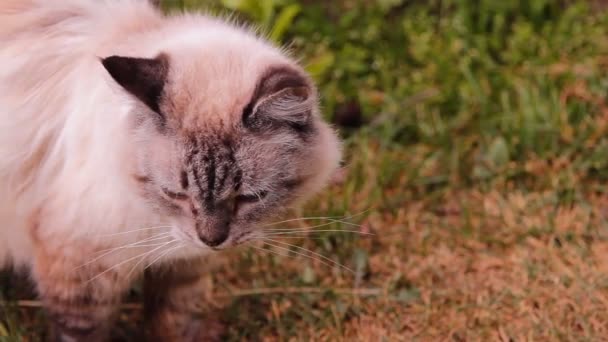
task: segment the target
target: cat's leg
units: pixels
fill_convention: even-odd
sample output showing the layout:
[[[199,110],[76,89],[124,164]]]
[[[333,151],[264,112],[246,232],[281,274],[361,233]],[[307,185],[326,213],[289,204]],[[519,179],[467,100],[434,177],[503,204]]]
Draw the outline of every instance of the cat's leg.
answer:
[[[82,258],[72,258],[63,253],[39,253],[34,264],[33,275],[37,285],[40,297],[51,321],[50,341],[84,341],[89,342],[108,341],[110,329],[122,295],[128,287],[128,283],[116,272],[110,271],[103,273],[109,266],[95,265],[88,265],[81,267],[83,263]]]
[[[202,283],[202,276],[205,272],[209,272],[209,268],[203,264],[203,260],[190,260],[171,264],[148,271],[145,275],[144,287],[146,322],[150,341],[220,341],[224,332],[224,327],[219,318],[206,314],[204,309],[205,301],[204,287]]]

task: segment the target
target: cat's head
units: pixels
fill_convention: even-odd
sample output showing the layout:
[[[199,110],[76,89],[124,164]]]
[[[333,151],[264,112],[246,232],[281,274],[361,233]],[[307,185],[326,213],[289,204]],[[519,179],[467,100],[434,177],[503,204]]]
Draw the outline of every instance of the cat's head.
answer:
[[[176,233],[186,240],[204,247],[220,249],[247,241],[267,222],[317,191],[326,183],[339,164],[340,148],[336,134],[319,116],[316,90],[310,79],[300,67],[275,49],[252,37],[227,36],[222,39],[212,39],[199,46],[195,44],[171,44],[152,58],[113,56],[102,59],[102,64],[122,92],[136,100],[133,129],[136,171],[144,197],[150,204],[150,208],[168,219]]]

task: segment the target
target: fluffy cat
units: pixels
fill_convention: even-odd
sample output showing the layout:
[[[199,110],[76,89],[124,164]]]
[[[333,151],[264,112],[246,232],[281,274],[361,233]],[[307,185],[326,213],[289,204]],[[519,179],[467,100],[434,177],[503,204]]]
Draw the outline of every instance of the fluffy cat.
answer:
[[[318,114],[316,89],[300,66],[278,49],[248,31],[225,22],[199,14],[164,15],[144,0],[4,0],[0,1],[0,215],[0,267],[11,265],[29,270],[61,341],[97,341],[106,339],[122,295],[151,263],[153,268],[146,285],[146,310],[151,336],[160,341],[198,339],[205,328],[192,319],[198,311],[197,281],[204,270],[203,256],[250,240],[258,234],[256,228],[321,188],[338,165],[340,150],[336,135]]]

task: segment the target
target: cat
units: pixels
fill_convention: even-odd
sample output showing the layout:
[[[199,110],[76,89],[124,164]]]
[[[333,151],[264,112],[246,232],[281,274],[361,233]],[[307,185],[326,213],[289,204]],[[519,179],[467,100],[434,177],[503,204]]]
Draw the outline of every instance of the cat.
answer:
[[[248,29],[222,19],[200,14],[165,14],[144,0],[4,0],[0,1],[0,215],[0,267],[22,268],[29,272],[59,341],[106,341],[123,294],[144,272],[147,330],[153,340],[174,341],[198,340],[205,334],[205,325],[194,318],[200,309],[198,280],[206,271],[206,259],[220,251],[260,237],[262,226],[320,190],[338,167],[342,152],[337,134],[319,115],[317,90],[307,73],[285,52]]]

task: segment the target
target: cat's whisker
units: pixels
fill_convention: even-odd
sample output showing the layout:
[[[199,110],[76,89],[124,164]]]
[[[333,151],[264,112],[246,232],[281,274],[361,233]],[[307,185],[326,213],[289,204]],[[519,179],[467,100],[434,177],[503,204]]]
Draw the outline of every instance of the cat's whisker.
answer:
[[[313,230],[314,228],[318,228],[330,225],[334,223],[341,223],[346,225],[353,226],[361,229],[361,225],[349,222],[345,222],[337,220],[332,220],[332,222],[317,225],[308,227],[304,227],[286,228],[278,228],[264,229],[264,231],[284,231],[297,230],[308,229]]]
[[[362,225],[351,222],[345,221],[341,219],[327,219],[331,222],[326,224],[328,225],[332,223],[340,223],[346,225],[352,226],[360,228],[361,226]]]
[[[262,194],[261,196],[262,190],[258,190],[256,191],[254,190],[253,192],[258,199],[258,200],[261,204],[263,208],[266,208],[265,203],[261,200],[263,200]]]
[[[257,233],[255,233],[248,236],[247,237],[247,238],[242,240],[242,243],[245,243],[253,241],[262,241],[266,239],[266,235]],[[284,239],[301,239],[306,238],[310,240],[323,240],[323,238],[321,237],[309,237],[306,235],[302,235],[298,236],[279,236],[279,238]]]
[[[341,223],[348,226],[352,226],[357,228],[361,228],[361,225],[355,224],[355,223],[339,221],[337,220],[333,220],[332,222],[310,226],[297,227],[289,228],[275,228],[265,229],[265,231],[273,231],[278,230],[282,231],[289,230],[293,230],[308,229],[312,230],[316,228],[324,227],[335,223]]]
[[[170,233],[164,233],[159,236],[158,235],[142,240],[132,243],[125,245],[104,250],[99,251],[97,252],[102,254],[87,262],[79,266],[74,268],[74,270],[84,267],[99,260],[104,257],[114,252],[125,249],[132,248],[144,247],[139,244],[165,239],[170,237]]]
[[[91,282],[105,274],[127,263],[137,259],[140,258],[145,258],[145,255],[146,256],[162,247],[163,246],[161,246],[149,251],[143,252],[133,257],[127,259],[121,262],[110,267],[91,278],[84,283],[87,284]]]
[[[184,246],[184,243],[181,243],[176,246],[171,247],[167,250],[163,252],[157,257],[154,259],[143,268],[145,270],[152,266],[152,265],[163,257],[170,253],[170,252],[174,252],[175,250],[180,248]]]
[[[259,227],[263,227],[272,226],[284,223],[297,221],[312,220],[331,220],[342,221],[356,217],[362,215],[371,210],[371,208],[370,208],[361,212],[348,216],[328,216],[308,217],[304,217],[285,220],[266,224]],[[341,223],[345,223],[347,222],[343,222]]]
[[[140,244],[129,246],[125,246],[117,248],[110,249],[109,251],[116,251],[122,249],[140,248],[145,247],[153,247],[161,245],[167,242],[165,240],[164,242],[160,242],[148,244]],[[166,237],[162,239],[165,239],[170,237]]]
[[[355,274],[355,271],[340,263],[328,257],[303,247],[288,243],[272,239],[266,239],[264,242],[268,243],[268,241],[281,245],[296,248],[296,249],[304,251],[320,258],[329,262],[334,265],[339,267],[352,273]]]
[[[137,247],[141,244],[148,243],[169,238],[171,235],[171,233],[163,233],[161,234],[155,235],[147,238],[130,243],[121,246],[104,249],[96,252],[98,253],[102,253],[120,250],[126,248]]]
[[[316,230],[300,229],[302,230],[282,231],[278,231],[270,232],[263,234],[266,236],[295,236],[315,234],[316,233],[333,232],[350,233],[354,234],[370,236],[374,236],[374,233],[363,232],[354,230],[346,230],[332,229]]]
[[[129,244],[117,247],[110,248],[98,251],[98,253],[126,248],[136,246],[139,244],[149,242],[165,239],[171,236],[171,232],[165,232],[167,233],[163,233],[152,236]]]
[[[323,260],[307,254],[289,249],[289,248],[278,245],[276,245],[267,241],[263,242],[270,246],[287,252],[288,254],[291,253],[302,256],[311,260],[320,262],[320,263],[325,265],[329,267],[333,267],[334,265],[330,263],[323,261]]]
[[[254,244],[249,244],[248,247],[250,247],[260,251],[267,252],[268,252],[272,254],[284,257],[293,257],[287,253],[280,253],[276,251],[269,249],[253,245]]]
[[[292,250],[291,249],[268,241],[269,240],[264,240],[264,243],[277,249],[285,251],[288,253],[293,253],[302,256],[311,260],[317,261],[329,267],[340,266],[341,268],[345,268],[351,272],[355,273],[346,267],[328,258],[332,263],[327,262],[315,256]],[[256,246],[250,245],[250,246],[255,248],[260,250],[260,248]],[[261,248],[262,250],[271,251],[271,250]],[[306,250],[310,253],[312,251]],[[317,254],[314,251],[313,254]],[[277,253],[275,254],[282,255]]]
[[[338,219],[339,219],[343,218],[341,216],[325,217],[320,216],[318,217],[305,217],[289,219],[270,223],[262,225],[259,227],[264,227],[277,225],[285,223],[297,221],[314,220]]]
[[[138,265],[144,261],[148,255],[152,254],[156,251],[165,247],[173,243],[179,241],[176,239],[174,239],[162,245],[151,250],[143,256],[136,262],[128,273],[127,272],[126,278],[129,278],[132,273],[134,272]]]
[[[137,229],[126,231],[116,233],[108,234],[102,234],[97,236],[105,236],[103,237],[112,236],[116,236],[128,234],[141,231],[150,230],[167,228],[171,228],[171,226],[165,225],[161,226],[149,227]]]
[[[306,238],[309,240],[324,240],[324,238],[320,237],[307,237],[309,236],[305,234],[301,234],[297,236],[284,236],[282,235],[278,236],[279,238],[284,239],[301,239]],[[259,240],[257,241],[266,239],[266,237],[265,236],[261,236],[259,237],[254,237],[248,240],[248,241]]]
[[[264,229],[264,232],[274,233],[293,232],[320,231],[322,230],[315,230],[315,228],[318,228],[326,226],[332,224],[333,222],[329,223],[321,224],[309,227],[303,228],[300,227],[296,228],[284,228],[268,229]],[[338,221],[336,220],[335,222],[341,222],[348,225],[352,225],[358,227],[356,228],[361,228],[361,226],[353,223],[347,222]],[[342,231],[353,232],[357,232],[359,231],[351,230],[339,230]]]

